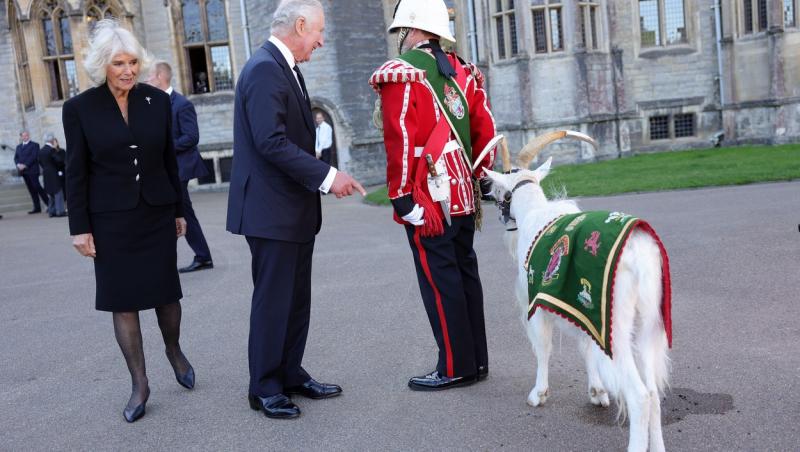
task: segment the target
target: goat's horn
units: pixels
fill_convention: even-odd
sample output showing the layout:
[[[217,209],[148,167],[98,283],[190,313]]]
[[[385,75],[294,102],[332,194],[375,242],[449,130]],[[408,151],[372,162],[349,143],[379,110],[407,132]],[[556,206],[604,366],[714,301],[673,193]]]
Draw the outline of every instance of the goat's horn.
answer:
[[[511,161],[511,157],[508,148],[507,139],[504,137],[501,144],[502,158],[502,168],[504,173],[510,172],[512,168]]]
[[[554,142],[567,137],[574,138],[589,143],[596,148],[598,148],[597,142],[589,136],[580,132],[564,130],[547,133],[531,139],[525,147],[520,152],[518,159],[518,166],[521,168],[528,168],[532,160],[548,145]]]

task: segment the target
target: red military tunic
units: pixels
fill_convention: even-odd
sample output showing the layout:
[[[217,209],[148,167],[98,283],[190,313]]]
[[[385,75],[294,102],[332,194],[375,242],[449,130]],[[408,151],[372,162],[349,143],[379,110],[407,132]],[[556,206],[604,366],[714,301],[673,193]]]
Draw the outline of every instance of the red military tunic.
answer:
[[[429,86],[425,83],[426,73],[401,60],[394,59],[387,62],[375,71],[369,81],[381,97],[384,140],[387,157],[387,176],[388,196],[392,200],[413,194],[415,174],[420,156],[442,112]],[[483,85],[483,76],[473,64],[462,65],[454,53],[447,53],[453,67],[466,76],[466,86],[461,86],[467,100],[472,148],[473,161],[495,135],[495,124]],[[475,203],[471,177],[473,173],[461,150],[455,149],[443,154],[450,179],[450,216],[463,216],[475,213]],[[484,177],[482,167],[491,168],[494,164],[495,150],[484,157],[473,174],[478,179]],[[395,213],[395,220],[404,223]],[[456,139],[450,130],[450,140]]]

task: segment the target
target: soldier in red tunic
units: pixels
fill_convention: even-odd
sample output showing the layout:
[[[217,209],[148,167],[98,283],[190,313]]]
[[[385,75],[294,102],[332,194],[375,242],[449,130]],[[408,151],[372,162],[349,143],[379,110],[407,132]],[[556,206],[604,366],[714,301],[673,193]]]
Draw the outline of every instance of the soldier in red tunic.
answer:
[[[379,94],[386,152],[388,194],[394,208],[396,221],[405,226],[412,251],[423,301],[439,350],[438,362],[435,370],[427,375],[410,378],[409,387],[414,390],[437,390],[470,384],[484,379],[489,373],[481,284],[473,241],[481,194],[489,192],[489,181],[484,178],[483,167],[492,168],[494,159],[494,148],[478,162],[474,162],[495,136],[495,125],[483,86],[483,77],[476,67],[441,49],[440,40],[456,42],[449,29],[449,16],[443,0],[400,0],[389,32],[397,31],[400,56],[385,63],[370,77],[370,83]]]

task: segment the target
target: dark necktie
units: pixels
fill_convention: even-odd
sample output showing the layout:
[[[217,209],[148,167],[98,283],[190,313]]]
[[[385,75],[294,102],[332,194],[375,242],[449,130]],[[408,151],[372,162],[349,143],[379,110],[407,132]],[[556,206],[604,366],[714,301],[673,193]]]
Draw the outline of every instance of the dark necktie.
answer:
[[[293,69],[297,75],[302,91],[303,95],[308,103],[309,99],[309,98],[305,82],[302,74],[299,68],[296,64],[293,68]]]

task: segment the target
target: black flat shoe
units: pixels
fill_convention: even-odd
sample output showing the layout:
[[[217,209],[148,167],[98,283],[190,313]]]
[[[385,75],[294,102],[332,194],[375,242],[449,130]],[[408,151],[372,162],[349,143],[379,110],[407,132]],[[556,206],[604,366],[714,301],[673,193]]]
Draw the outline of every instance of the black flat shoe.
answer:
[[[339,385],[322,383],[318,382],[312,378],[302,385],[284,388],[284,392],[287,394],[296,394],[313,399],[321,399],[333,397],[340,395],[342,393],[342,389]]]
[[[476,375],[460,377],[448,377],[440,375],[438,371],[434,371],[426,376],[413,377],[409,380],[408,385],[411,390],[420,391],[434,391],[443,390],[455,387],[466,386],[476,382]]]
[[[176,371],[175,375],[177,382],[182,386],[190,390],[194,388],[195,384],[195,373],[193,368],[190,364],[188,371],[183,375],[179,375]]]
[[[477,372],[477,381],[481,381],[485,380],[488,376],[488,365],[484,366],[479,366]]]
[[[37,210],[36,209],[28,212],[29,216],[31,214],[37,214],[42,212],[42,210],[41,209]]]
[[[125,419],[128,423],[132,423],[136,421],[144,416],[146,412],[146,404],[149,398],[149,394],[142,403],[130,409],[126,407],[123,411],[123,415]]]
[[[195,259],[191,264],[186,267],[178,269],[179,273],[187,273],[205,269],[210,269],[214,268],[212,260],[199,260]]]
[[[249,394],[248,398],[250,409],[257,411],[262,411],[266,417],[277,419],[290,419],[299,417],[301,413],[300,409],[284,394],[279,394],[268,397],[262,397]]]

